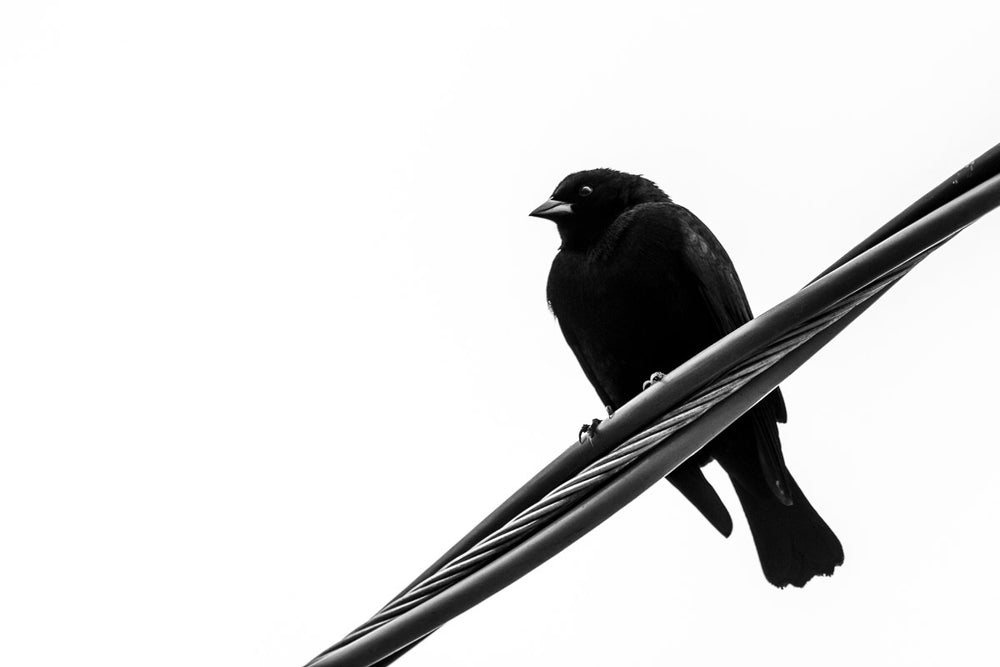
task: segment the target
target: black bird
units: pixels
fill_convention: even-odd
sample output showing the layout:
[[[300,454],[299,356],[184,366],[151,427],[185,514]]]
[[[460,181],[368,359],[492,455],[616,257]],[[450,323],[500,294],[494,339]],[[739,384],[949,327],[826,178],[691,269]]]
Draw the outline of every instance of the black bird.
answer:
[[[583,370],[610,413],[638,394],[652,374],[671,370],[752,318],[747,298],[731,260],[712,232],[694,214],[676,204],[649,179],[609,169],[598,169],[570,174],[558,185],[551,198],[529,214],[556,222],[562,242],[548,277],[547,294],[550,307]],[[667,478],[726,537],[732,532],[732,518],[700,468],[715,458],[729,475],[747,517],[766,579],[776,586],[802,586],[815,575],[831,575],[844,558],[841,543],[804,496],[784,464],[776,423],[786,421],[786,408],[777,389]]]

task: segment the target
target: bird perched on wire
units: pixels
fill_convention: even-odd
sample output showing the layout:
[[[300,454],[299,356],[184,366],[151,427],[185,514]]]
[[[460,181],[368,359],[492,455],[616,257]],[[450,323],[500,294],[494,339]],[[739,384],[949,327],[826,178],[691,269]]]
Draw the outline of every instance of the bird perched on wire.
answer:
[[[548,274],[547,298],[564,336],[610,414],[654,381],[752,318],[747,298],[731,260],[712,232],[690,211],[674,203],[655,183],[643,177],[608,169],[598,169],[570,174],[558,185],[551,198],[529,214],[555,222],[562,242]],[[766,579],[776,586],[802,586],[815,575],[830,575],[843,561],[843,549],[837,537],[810,504],[785,467],[776,423],[787,421],[781,392],[777,389],[667,477],[670,482],[726,537],[734,527],[729,512],[700,469],[714,458],[730,476],[746,515]]]

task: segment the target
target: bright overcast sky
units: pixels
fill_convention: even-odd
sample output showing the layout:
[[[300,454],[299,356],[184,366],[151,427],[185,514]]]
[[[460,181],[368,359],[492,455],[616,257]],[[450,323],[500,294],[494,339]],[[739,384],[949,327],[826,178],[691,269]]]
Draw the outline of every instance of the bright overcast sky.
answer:
[[[1000,140],[1000,93],[996,3],[839,3],[820,11],[808,3],[543,3],[59,2],[5,0],[0,9],[0,432],[0,665],[297,667],[363,621],[555,455],[602,409],[546,308],[543,285],[559,238],[550,222],[526,217],[568,172],[602,165],[645,174],[706,222],[730,251],[757,313],[782,300],[906,205]],[[947,245],[783,385],[791,419],[781,432],[789,468],[845,545],[846,561],[834,577],[782,592],[766,584],[732,488],[716,466],[709,470],[737,524],[725,541],[667,484],[658,485],[552,561],[448,625],[398,665],[709,665],[982,664],[995,650],[996,601],[1000,595],[996,407],[1000,214],[993,214]]]

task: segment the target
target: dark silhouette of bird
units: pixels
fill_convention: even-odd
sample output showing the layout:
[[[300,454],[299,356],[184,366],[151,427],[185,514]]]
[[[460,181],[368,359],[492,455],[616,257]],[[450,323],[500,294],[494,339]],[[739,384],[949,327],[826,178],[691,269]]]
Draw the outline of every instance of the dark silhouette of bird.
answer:
[[[548,277],[547,294],[550,307],[582,369],[610,413],[638,394],[653,373],[671,370],[752,318],[749,303],[731,260],[712,232],[690,211],[674,203],[656,184],[645,178],[606,168],[569,174],[558,186],[550,199],[529,214],[555,222],[562,241]],[[727,509],[700,469],[714,458],[729,475],[747,518],[766,579],[776,586],[802,586],[815,575],[830,575],[844,559],[841,543],[805,497],[785,466],[776,423],[786,421],[786,408],[778,388],[667,477],[670,482],[726,537],[734,527]]]

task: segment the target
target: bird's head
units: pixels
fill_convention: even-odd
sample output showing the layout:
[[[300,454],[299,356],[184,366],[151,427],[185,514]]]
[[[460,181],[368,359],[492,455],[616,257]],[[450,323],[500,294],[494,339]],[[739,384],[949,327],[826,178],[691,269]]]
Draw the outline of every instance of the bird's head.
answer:
[[[564,247],[584,247],[596,241],[618,216],[634,206],[644,203],[671,200],[653,182],[643,177],[609,169],[603,168],[573,173],[562,180],[556,188],[550,199],[532,211],[529,215],[550,220],[557,224]]]

